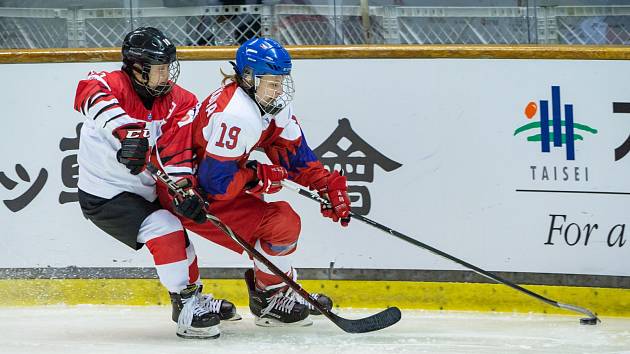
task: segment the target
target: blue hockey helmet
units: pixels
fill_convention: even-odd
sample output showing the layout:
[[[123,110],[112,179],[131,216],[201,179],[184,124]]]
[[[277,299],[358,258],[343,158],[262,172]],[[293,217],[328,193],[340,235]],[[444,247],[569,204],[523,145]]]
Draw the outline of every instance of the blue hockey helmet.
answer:
[[[243,76],[249,67],[253,76],[266,75],[290,75],[292,66],[291,58],[286,49],[273,39],[267,38],[257,38],[255,37],[242,44],[237,51],[236,56],[236,63],[235,67],[237,74]]]
[[[264,113],[275,115],[285,108],[293,100],[294,88],[291,73],[292,65],[290,55],[284,47],[274,40],[269,38],[252,38],[240,46],[236,54],[236,63],[232,63],[238,76],[240,85],[257,104]]]

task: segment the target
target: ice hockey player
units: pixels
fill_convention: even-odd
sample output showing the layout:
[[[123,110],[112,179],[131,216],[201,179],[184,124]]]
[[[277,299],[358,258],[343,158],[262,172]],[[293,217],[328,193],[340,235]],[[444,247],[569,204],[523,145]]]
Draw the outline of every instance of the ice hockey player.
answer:
[[[224,74],[222,86],[202,102],[192,124],[193,148],[197,157],[197,183],[209,202],[209,210],[293,279],[297,279],[297,272],[293,268],[289,257],[296,249],[301,226],[300,219],[286,201],[265,202],[260,195],[278,192],[281,188],[281,181],[287,178],[316,190],[331,201],[332,208],[322,208],[323,215],[345,226],[349,223],[350,202],[348,197],[346,178],[337,171],[330,172],[326,170],[308,146],[290,103],[295,93],[291,76],[292,63],[288,52],[277,42],[268,38],[253,38],[241,45],[237,51],[233,75]],[[256,324],[263,326],[304,326],[312,323],[307,316],[320,313],[293,291],[263,264],[254,260],[254,269],[246,272],[245,277],[249,292],[249,306],[256,319]],[[185,228],[238,253],[243,253],[242,248],[210,223],[197,224],[182,217]],[[248,160],[250,152],[263,148],[272,165]],[[171,207],[170,195],[160,183],[157,190],[163,206]],[[332,308],[332,299],[322,294],[310,295],[328,308]]]
[[[179,67],[175,47],[161,31],[150,27],[141,27],[125,35],[122,47],[123,69],[109,72],[90,72],[86,80],[79,81],[73,109],[87,116],[81,131],[78,157],[79,169],[79,202],[84,216],[109,235],[135,250],[146,245],[152,255],[160,281],[169,291],[173,308],[172,318],[177,324],[176,335],[186,338],[215,338],[219,336],[219,320],[239,318],[232,303],[201,294],[201,284],[195,251],[178,218],[160,206],[157,200],[155,181],[145,168],[151,149],[156,146],[168,160],[163,168],[173,175],[185,176],[192,173],[191,153],[185,142],[162,141],[160,135],[179,122],[185,121],[193,115],[197,102],[194,95],[175,84],[179,74]],[[172,210],[182,216],[200,223],[205,219],[200,202],[192,196],[176,204]]]

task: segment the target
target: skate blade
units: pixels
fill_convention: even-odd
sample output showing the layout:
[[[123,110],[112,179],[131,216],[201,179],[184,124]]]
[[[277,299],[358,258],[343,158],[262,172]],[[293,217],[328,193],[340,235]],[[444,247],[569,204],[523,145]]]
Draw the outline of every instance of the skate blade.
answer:
[[[288,323],[282,322],[278,320],[271,318],[265,318],[255,317],[255,325],[263,327],[304,327],[312,325],[313,321],[307,318],[296,322]]]
[[[241,320],[242,318],[240,314],[236,313],[233,317],[226,319],[221,320],[221,322],[232,322]]]
[[[189,339],[217,339],[220,335],[220,331],[218,325],[205,328],[196,328],[192,327],[182,328],[178,328],[176,332],[177,336],[182,338]]]

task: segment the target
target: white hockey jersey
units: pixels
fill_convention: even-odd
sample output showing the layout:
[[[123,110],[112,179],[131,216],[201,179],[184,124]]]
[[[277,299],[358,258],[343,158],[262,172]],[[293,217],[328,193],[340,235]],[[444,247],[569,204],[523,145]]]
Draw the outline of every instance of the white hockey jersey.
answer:
[[[198,101],[193,94],[176,85],[167,95],[156,98],[151,110],[147,110],[136,92],[128,75],[120,70],[111,72],[89,73],[87,79],[79,82],[75,98],[74,109],[87,116],[80,135],[80,146],[78,155],[79,173],[78,187],[85,192],[103,198],[110,199],[123,192],[130,192],[141,196],[150,202],[156,199],[155,181],[147,170],[137,175],[132,175],[126,167],[117,161],[116,155],[121,146],[120,140],[113,135],[113,131],[120,126],[135,122],[144,122],[149,133],[149,142],[151,147],[155,147],[159,137],[171,127],[170,122],[186,120],[188,116],[193,116]],[[190,156],[190,142],[183,143],[168,147],[169,163],[166,173],[192,173],[192,162],[190,157],[182,159],[174,158],[187,148]]]

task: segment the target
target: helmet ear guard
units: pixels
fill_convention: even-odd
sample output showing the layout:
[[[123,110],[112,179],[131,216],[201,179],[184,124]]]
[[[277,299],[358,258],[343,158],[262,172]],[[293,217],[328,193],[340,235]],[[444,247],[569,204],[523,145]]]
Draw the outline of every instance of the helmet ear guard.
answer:
[[[243,73],[241,76],[241,80],[246,89],[253,89],[255,92],[256,84],[254,73],[252,68],[250,67],[246,67],[243,69]]]
[[[143,80],[148,82],[149,80],[150,64],[134,63],[128,66],[133,71],[141,75],[141,76]]]
[[[255,95],[255,90],[252,79],[252,73],[251,68],[247,67],[243,69],[243,74],[239,73],[237,69],[237,64],[233,61],[228,61],[232,66],[235,73],[233,78],[239,86],[256,102]]]

